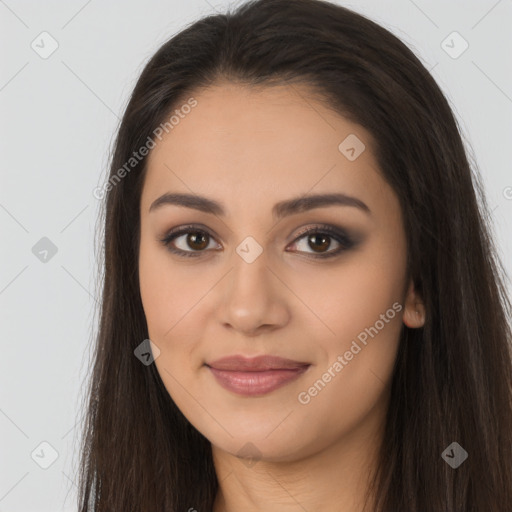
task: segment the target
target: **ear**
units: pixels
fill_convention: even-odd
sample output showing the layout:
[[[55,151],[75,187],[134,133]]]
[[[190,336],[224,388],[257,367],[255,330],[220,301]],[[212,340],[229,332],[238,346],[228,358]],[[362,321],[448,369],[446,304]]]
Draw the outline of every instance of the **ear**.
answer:
[[[414,283],[411,278],[405,300],[405,306],[403,316],[403,322],[407,327],[414,328],[419,328],[424,325],[426,313],[424,304],[422,299],[416,291],[414,287]]]

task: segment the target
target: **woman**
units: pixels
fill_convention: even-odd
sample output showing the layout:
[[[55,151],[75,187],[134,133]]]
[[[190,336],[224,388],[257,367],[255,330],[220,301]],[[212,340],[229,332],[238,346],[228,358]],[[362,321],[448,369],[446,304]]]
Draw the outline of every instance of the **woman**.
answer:
[[[506,511],[512,506],[512,380],[510,306],[503,284],[503,270],[493,245],[483,187],[468,162],[454,116],[438,86],[413,53],[387,30],[346,8],[318,0],[261,0],[246,3],[227,15],[212,15],[191,25],[162,46],[146,66],[134,90],[120,126],[105,194],[105,268],[101,319],[82,454],[80,510],[111,511],[408,511]]]

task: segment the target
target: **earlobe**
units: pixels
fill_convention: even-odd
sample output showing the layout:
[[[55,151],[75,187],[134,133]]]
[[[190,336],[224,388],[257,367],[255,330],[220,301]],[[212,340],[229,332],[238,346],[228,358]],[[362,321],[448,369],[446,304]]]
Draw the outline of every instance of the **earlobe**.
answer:
[[[411,279],[405,300],[405,307],[403,317],[403,323],[410,328],[418,328],[423,327],[425,320],[425,307],[421,297],[419,295],[415,290],[413,280]]]

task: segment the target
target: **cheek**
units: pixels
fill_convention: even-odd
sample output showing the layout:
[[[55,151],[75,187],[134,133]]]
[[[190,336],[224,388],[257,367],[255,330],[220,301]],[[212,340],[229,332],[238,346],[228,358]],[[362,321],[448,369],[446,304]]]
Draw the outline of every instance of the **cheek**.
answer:
[[[394,308],[387,304],[370,309],[368,303],[363,314],[352,304],[348,305],[359,318],[350,317],[350,311],[345,309],[346,321],[339,319],[335,327],[340,334],[335,343],[324,344],[327,360],[319,365],[304,384],[297,397],[299,410],[311,420],[307,427],[311,438],[322,437],[328,441],[334,440],[342,433],[348,433],[369,421],[371,423],[384,414],[387,407],[386,401],[400,339],[401,325],[400,305],[397,301]]]
[[[164,341],[172,336],[182,318],[188,314],[193,314],[193,306],[201,298],[201,291],[194,286],[195,280],[191,278],[192,267],[178,270],[166,251],[147,242],[142,239],[139,257],[139,281],[141,298],[150,336],[154,336],[154,341]]]
[[[146,243],[142,238],[139,256],[139,281],[142,304],[148,328],[149,337],[159,348],[160,354],[155,363],[168,390],[174,390],[177,385],[171,375],[177,378],[180,383],[188,380],[191,373],[200,363],[196,354],[205,325],[207,316],[203,310],[201,300],[214,282],[209,284],[208,276],[198,277],[197,265],[179,264],[162,248]]]
[[[176,294],[175,290],[170,285],[170,281],[158,251],[150,247],[142,239],[139,257],[139,279],[141,298],[150,336],[156,342],[162,335],[166,324],[169,330],[172,318],[168,317],[166,322],[166,314],[171,312],[176,304],[172,303],[173,299]]]
[[[405,256],[402,251],[398,241],[391,252],[380,242],[357,255],[338,272],[335,279],[324,279],[323,289],[330,298],[329,305],[321,310],[322,318],[335,335],[324,337],[322,344],[326,359],[321,362],[304,385],[301,404],[312,418],[326,418],[327,410],[332,418],[323,426],[334,435],[337,429],[347,430],[363,419],[372,409],[381,404],[392,375],[402,329],[403,301],[402,293],[405,274]]]
[[[316,316],[304,315],[305,319],[318,326],[324,340],[322,344],[328,352],[348,350],[351,340],[364,333],[378,322],[377,328],[384,326],[383,333],[393,330],[392,341],[400,331],[403,306],[403,287],[405,280],[405,265],[406,261],[401,239],[396,240],[391,243],[376,236],[361,250],[346,254],[346,257],[330,269],[320,271],[315,268],[311,270],[294,269],[294,274],[287,277],[288,281],[293,283],[293,289],[298,297],[303,297],[309,309]],[[382,314],[385,318],[381,322]],[[385,338],[387,333],[380,337]]]
[[[167,391],[181,410],[187,410],[187,399],[191,398],[183,390],[190,387],[188,380],[191,372],[190,365],[190,354],[194,346],[194,333],[186,332],[187,320],[194,312],[193,306],[201,295],[195,292],[191,285],[190,277],[186,271],[173,272],[173,265],[168,255],[158,247],[153,247],[142,239],[139,257],[139,281],[142,304],[148,328],[149,337],[156,345],[160,352],[154,363]]]

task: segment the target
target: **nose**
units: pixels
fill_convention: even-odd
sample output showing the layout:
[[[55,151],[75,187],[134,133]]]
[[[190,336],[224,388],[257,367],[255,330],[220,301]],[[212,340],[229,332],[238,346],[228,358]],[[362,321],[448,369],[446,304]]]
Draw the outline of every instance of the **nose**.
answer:
[[[263,254],[254,261],[249,263],[236,255],[234,259],[234,266],[225,278],[223,284],[218,291],[219,305],[216,309],[219,322],[225,327],[237,331],[246,336],[253,337],[263,332],[270,332],[283,327],[291,320],[289,300],[293,295],[275,270],[270,267]]]

